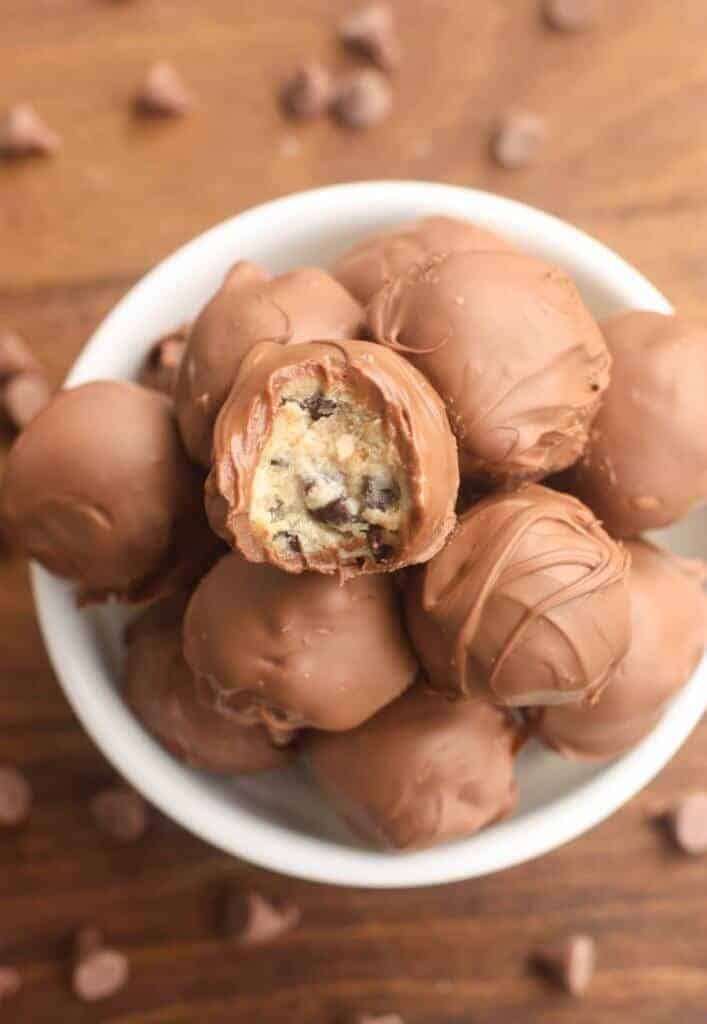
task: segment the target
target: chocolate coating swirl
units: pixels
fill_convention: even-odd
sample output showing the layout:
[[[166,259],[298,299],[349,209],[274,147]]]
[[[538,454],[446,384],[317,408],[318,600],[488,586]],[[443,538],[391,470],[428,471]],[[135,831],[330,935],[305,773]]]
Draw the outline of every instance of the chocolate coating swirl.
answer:
[[[630,560],[624,549],[609,538],[590,511],[575,499],[532,484],[511,495],[497,495],[483,500],[465,513],[448,545],[425,566],[410,573],[406,589],[406,617],[410,636],[433,686],[453,695],[481,693],[502,705],[518,706],[594,700],[627,651],[630,639],[629,605],[625,578]]]

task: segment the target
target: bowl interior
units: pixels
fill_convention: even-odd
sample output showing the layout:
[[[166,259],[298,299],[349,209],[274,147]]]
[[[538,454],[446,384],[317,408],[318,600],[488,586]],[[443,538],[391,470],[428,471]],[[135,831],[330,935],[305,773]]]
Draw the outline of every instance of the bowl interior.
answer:
[[[74,606],[72,588],[35,565],[33,581],[41,625],[56,672],[80,719],[115,767],[162,810],[205,839],[248,860],[292,875],[341,884],[397,887],[438,883],[487,873],[533,857],[567,841],[606,816],[643,786],[674,753],[701,715],[707,701],[707,670],[704,662],[652,733],[635,750],[609,764],[585,765],[568,762],[532,743],[518,760],[519,804],[513,817],[469,839],[413,854],[391,854],[365,849],[318,797],[300,767],[284,773],[228,782],[180,765],[147,735],[120,700],[121,631],[127,614],[115,605],[79,612]],[[506,199],[466,189],[422,183],[381,182],[338,186],[277,200],[227,221],[185,246],[144,278],[119,304],[96,331],[69,375],[68,385],[98,378],[133,378],[153,340],[195,315],[218,286],[226,270],[238,257],[255,260],[274,273],[306,264],[329,265],[358,238],[399,222],[438,212],[465,217],[503,234],[531,252],[563,266],[573,275],[587,303],[598,318],[625,307],[671,311],[668,302],[639,274],[602,245],[554,218]],[[678,528],[662,532],[661,542],[684,554],[707,554],[707,515],[701,510]]]

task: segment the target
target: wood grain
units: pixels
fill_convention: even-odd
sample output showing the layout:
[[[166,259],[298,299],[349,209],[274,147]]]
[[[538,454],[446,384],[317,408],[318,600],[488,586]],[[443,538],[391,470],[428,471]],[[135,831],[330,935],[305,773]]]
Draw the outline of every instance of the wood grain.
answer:
[[[689,315],[707,315],[704,267],[707,229],[707,9],[704,0],[606,0],[603,24],[593,32],[567,37],[543,29],[535,0],[397,0],[406,58],[396,80],[397,105],[388,125],[355,136],[324,122],[303,126],[284,123],[273,100],[277,84],[298,59],[314,55],[344,67],[331,30],[345,2],[285,0],[0,0],[0,102],[30,99],[65,142],[57,159],[0,165],[0,323],[24,331],[58,383],[94,326],[138,276],[177,245],[221,218],[276,195],[324,183],[362,178],[415,177],[475,185],[537,204],[575,222],[627,256]],[[143,843],[118,850],[95,833],[86,800],[112,773],[70,713],[42,651],[23,566],[6,552],[0,568],[0,760],[23,764],[36,790],[36,810],[25,830],[0,836],[0,961],[20,966],[26,988],[0,1019],[33,1022],[335,1024],[363,1011],[398,1011],[409,1024],[703,1024],[707,1016],[707,901],[704,861],[679,857],[650,819],[674,795],[707,781],[707,724],[703,724],[656,782],[608,822],[563,850],[493,878],[424,891],[368,893],[296,883],[227,859],[157,815]],[[213,927],[218,887],[226,879],[298,901],[305,912],[301,929],[270,949],[244,952],[219,939]],[[131,957],[132,977],[127,990],[99,1008],[78,1004],[68,988],[68,935],[85,922],[95,922]],[[586,1001],[572,1002],[526,970],[532,944],[574,928],[588,930],[599,938],[600,968]],[[551,135],[537,165],[517,173],[501,172],[487,160],[487,135],[498,113],[517,106],[546,115]],[[157,57],[173,61],[199,98],[195,115],[180,123],[135,122],[128,106],[145,68]]]

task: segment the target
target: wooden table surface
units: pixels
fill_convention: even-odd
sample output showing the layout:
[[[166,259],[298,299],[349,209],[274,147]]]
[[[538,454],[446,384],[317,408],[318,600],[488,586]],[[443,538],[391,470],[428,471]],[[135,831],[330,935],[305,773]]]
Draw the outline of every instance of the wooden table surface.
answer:
[[[23,331],[58,383],[95,325],[142,273],[186,239],[224,217],[268,198],[324,183],[365,178],[421,178],[479,186],[543,207],[585,228],[635,263],[688,315],[707,315],[707,8],[704,0],[606,0],[602,25],[586,35],[564,36],[543,29],[534,0],[397,0],[407,59],[396,76],[396,110],[387,125],[353,136],[324,121],[304,126],[284,123],[273,100],[277,84],[296,60],[315,55],[343,67],[331,30],[346,0],[0,0],[0,104],[28,98],[64,139],[58,158],[0,165],[0,324]],[[112,773],[77,723],[56,684],[41,644],[22,562],[7,553],[0,567],[0,760],[22,764],[36,789],[36,808],[25,830],[0,836],[0,961],[20,966],[26,985],[18,1000],[0,1008],[0,1020],[31,1022],[333,1024],[361,1011],[399,1011],[408,1024],[653,1024],[703,1024],[707,1017],[707,861],[682,857],[671,849],[650,817],[672,797],[707,781],[707,723],[700,727],[660,778],[612,819],[563,850],[495,877],[424,891],[374,893],[321,887],[276,877],[225,857],[157,815],[145,840],[120,850],[95,833],[86,802]],[[304,924],[289,938],[265,950],[242,952],[214,934],[214,893],[225,878],[301,904]],[[78,1004],[68,988],[67,935],[85,921],[97,923],[130,958],[133,976],[124,992],[98,1007]],[[600,966],[587,999],[575,1003],[527,971],[527,951],[544,938],[580,928],[598,937]],[[136,123],[129,100],[147,64],[162,57],[174,62],[199,99],[194,115],[182,122]],[[496,116],[512,106],[538,111],[547,117],[551,137],[534,167],[504,173],[487,158],[487,135]]]

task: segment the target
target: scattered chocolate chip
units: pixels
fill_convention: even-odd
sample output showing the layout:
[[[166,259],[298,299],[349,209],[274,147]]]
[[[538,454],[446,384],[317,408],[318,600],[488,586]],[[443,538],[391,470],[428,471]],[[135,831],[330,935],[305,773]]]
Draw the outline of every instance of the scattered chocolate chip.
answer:
[[[35,417],[50,401],[52,392],[49,383],[46,378],[41,372],[31,371],[26,371],[12,376],[2,387],[0,394],[3,409],[8,419],[20,431],[32,421]]]
[[[372,525],[368,531],[368,540],[374,559],[377,563],[383,562],[390,558],[394,552],[393,547],[385,542],[383,538],[383,532],[380,526]]]
[[[21,977],[17,969],[7,966],[0,966],[0,1004],[16,995],[21,987]]]
[[[299,908],[292,904],[275,905],[257,892],[248,892],[245,898],[245,922],[238,934],[239,945],[246,947],[263,945],[276,940],[293,929],[300,923],[301,915]]]
[[[675,842],[682,851],[691,855],[699,855],[707,853],[707,792],[696,792],[681,799],[670,811],[667,819],[671,834]]]
[[[309,513],[314,519],[327,525],[336,526],[348,525],[354,520],[343,498],[337,498],[318,508],[310,508]]]
[[[171,334],[161,339],[153,346],[148,355],[138,381],[144,386],[161,392],[171,397],[174,395],[180,366],[186,347],[189,330],[188,324]]]
[[[0,766],[0,827],[14,827],[24,823],[27,819],[31,810],[32,802],[32,792],[29,783],[23,774],[17,769],[8,765]]]
[[[99,829],[107,835],[122,842],[136,841],[144,834],[148,823],[148,811],[147,804],[139,794],[126,786],[116,785],[100,792],[92,800],[90,805],[92,814]]]
[[[302,550],[299,538],[296,534],[286,531],[281,531],[274,535],[275,540],[287,545],[288,548],[295,553],[301,554]]]
[[[0,331],[0,383],[19,373],[30,371],[40,372],[40,365],[22,337],[14,331]]]
[[[29,103],[19,103],[10,107],[0,123],[0,155],[8,157],[20,157],[36,155],[51,155],[61,147],[59,137],[45,124]]]
[[[81,958],[76,964],[73,971],[72,984],[75,995],[82,1001],[92,1002],[108,998],[116,994],[124,987],[128,979],[129,971],[128,961],[125,955],[116,950],[108,948],[101,948]]]
[[[543,10],[546,21],[551,27],[560,31],[581,31],[593,26],[598,19],[600,12],[599,0],[544,0]]]
[[[74,937],[74,957],[76,961],[81,960],[104,947],[103,933],[97,927],[89,925],[79,929]]]
[[[397,66],[400,60],[400,46],[395,31],[392,10],[387,3],[371,3],[351,13],[342,19],[339,26],[339,37],[343,45],[350,50],[367,58],[383,70],[389,70]]]
[[[393,96],[390,82],[381,72],[373,69],[365,69],[353,72],[341,81],[338,87],[332,109],[335,116],[344,126],[354,129],[369,127],[382,121],[391,113]]]
[[[530,164],[547,136],[546,122],[537,115],[530,113],[509,114],[502,119],[493,137],[491,149],[492,154],[497,163],[507,169],[519,169]]]
[[[365,475],[362,480],[361,501],[363,507],[383,511],[398,505],[400,498],[400,488],[396,481],[391,477],[384,476],[374,477],[370,475]]]
[[[596,964],[596,945],[593,938],[584,934],[577,934],[549,944],[536,951],[532,958],[535,967],[565,989],[572,996],[581,996],[586,992],[594,972]]]
[[[326,397],[320,393],[311,396],[305,400],[303,404],[309,413],[312,420],[317,421],[322,418],[328,418],[337,410],[337,401]]]
[[[312,118],[324,114],[330,105],[333,93],[331,76],[328,70],[318,62],[312,61],[298,67],[283,87],[281,95],[282,106],[286,113],[295,118]]]
[[[136,99],[136,108],[141,114],[161,116],[182,116],[187,113],[192,104],[190,95],[173,66],[165,62],[160,62],[153,65],[149,70]]]

